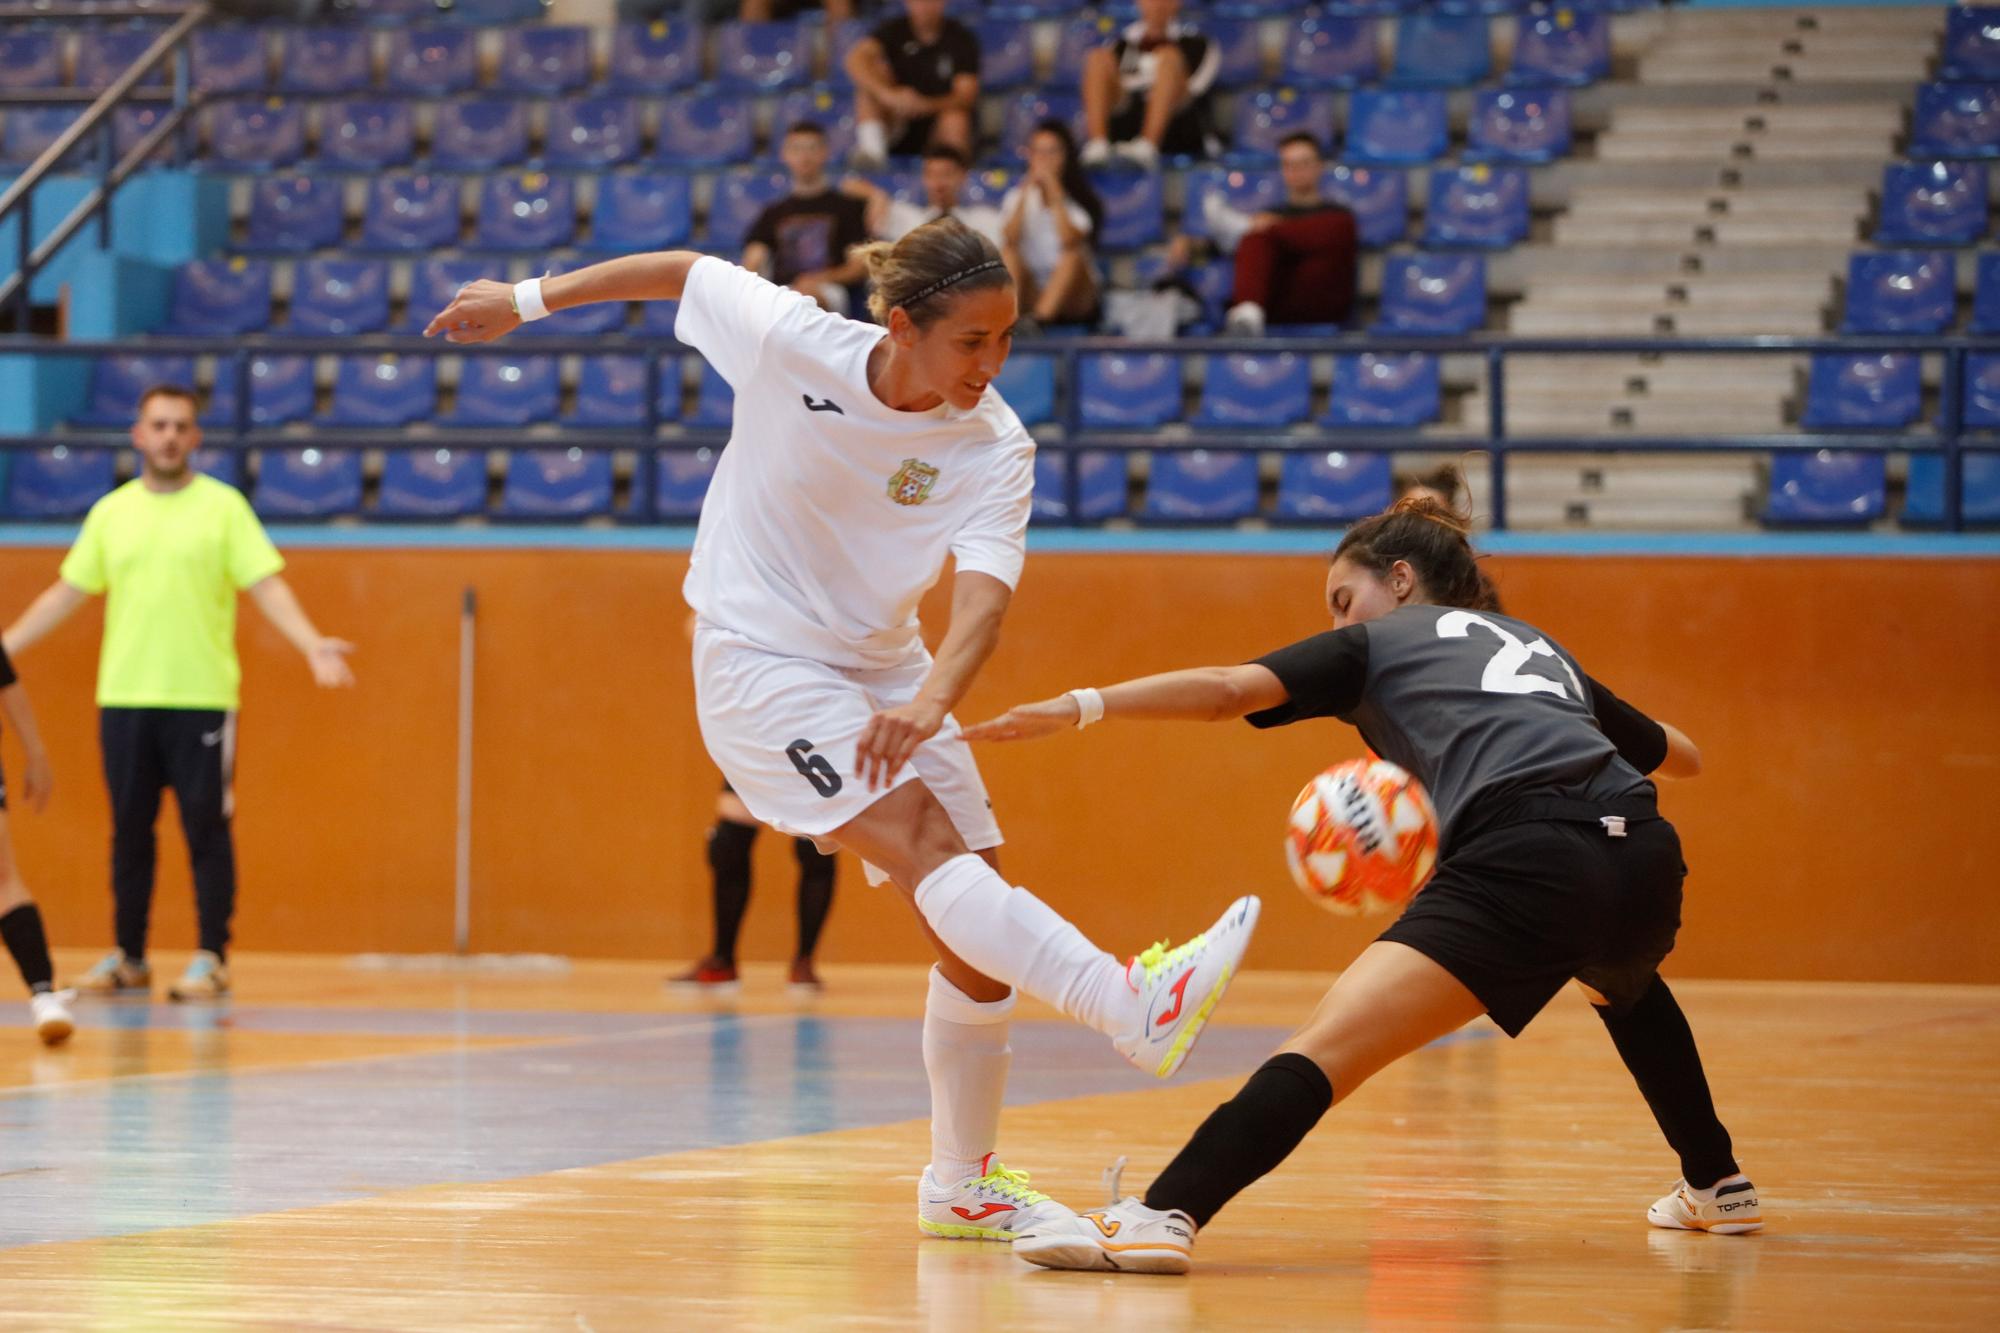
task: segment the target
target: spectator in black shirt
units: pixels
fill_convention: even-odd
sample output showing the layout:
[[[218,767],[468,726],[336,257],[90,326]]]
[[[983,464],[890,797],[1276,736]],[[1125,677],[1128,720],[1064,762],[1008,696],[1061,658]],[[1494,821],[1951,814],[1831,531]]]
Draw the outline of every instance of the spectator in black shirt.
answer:
[[[1220,65],[1219,47],[1178,21],[1181,0],[1138,0],[1139,16],[1113,44],[1088,53],[1081,84],[1088,138],[1081,155],[1084,166],[1107,164],[1113,153],[1149,170],[1157,168],[1161,154],[1209,156],[1220,150],[1207,129],[1207,101]]]
[[[904,0],[905,16],[885,21],[850,50],[844,63],[856,89],[857,145],[850,162],[857,170],[880,170],[889,155],[914,156],[933,146],[951,146],[970,159],[973,153],[973,119],[979,91],[980,45],[972,30],[945,15],[946,0]]]
[[[792,178],[793,192],[763,209],[750,228],[742,262],[744,268],[769,275],[772,281],[812,297],[825,308],[845,315],[851,304],[850,287],[864,278],[863,264],[849,256],[851,248],[868,240],[864,202],[834,188],[827,178],[829,152],[824,128],[804,120],[790,127],[782,141],[780,156]]]

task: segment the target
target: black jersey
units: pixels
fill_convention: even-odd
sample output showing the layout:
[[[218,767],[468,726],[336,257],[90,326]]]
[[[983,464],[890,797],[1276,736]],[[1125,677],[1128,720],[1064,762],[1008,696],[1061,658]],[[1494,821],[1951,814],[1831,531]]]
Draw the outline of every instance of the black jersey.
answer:
[[[1249,716],[1252,726],[1271,727],[1315,717],[1334,717],[1356,726],[1375,753],[1416,775],[1431,795],[1444,842],[1469,809],[1488,808],[1513,797],[1552,793],[1590,802],[1654,795],[1646,776],[1666,758],[1665,731],[1585,675],[1570,655],[1529,624],[1495,613],[1416,604],[1375,620],[1318,635],[1256,659],[1278,676],[1290,696],[1288,703]]]

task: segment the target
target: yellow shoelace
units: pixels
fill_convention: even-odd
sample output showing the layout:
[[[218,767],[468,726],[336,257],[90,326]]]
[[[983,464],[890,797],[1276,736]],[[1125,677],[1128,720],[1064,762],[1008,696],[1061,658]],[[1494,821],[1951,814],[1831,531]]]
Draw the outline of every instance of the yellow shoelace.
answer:
[[[979,1184],[1001,1195],[1026,1204],[1032,1204],[1047,1200],[1049,1196],[1030,1187],[1028,1173],[1009,1169],[997,1164],[980,1180]]]
[[[1160,971],[1187,956],[1202,944],[1205,938],[1203,934],[1176,948],[1170,948],[1169,942],[1164,940],[1157,942],[1136,956],[1136,961],[1143,967],[1146,978],[1150,983]]]

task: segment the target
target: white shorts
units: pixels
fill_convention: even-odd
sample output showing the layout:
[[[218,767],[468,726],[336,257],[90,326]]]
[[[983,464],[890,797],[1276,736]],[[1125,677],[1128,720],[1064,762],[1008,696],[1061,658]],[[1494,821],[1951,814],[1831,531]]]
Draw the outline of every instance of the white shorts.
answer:
[[[853,820],[888,793],[869,790],[856,771],[855,749],[874,712],[913,700],[931,668],[928,655],[906,666],[876,670],[847,669],[771,652],[717,627],[701,622],[693,638],[693,666],[698,720],[706,748],[738,796],[757,819],[786,834],[821,839]],[[982,777],[955,718],[948,716],[938,734],[919,747],[891,784],[920,780],[943,806],[969,850],[985,850],[1003,842]],[[885,878],[871,865],[870,882]]]

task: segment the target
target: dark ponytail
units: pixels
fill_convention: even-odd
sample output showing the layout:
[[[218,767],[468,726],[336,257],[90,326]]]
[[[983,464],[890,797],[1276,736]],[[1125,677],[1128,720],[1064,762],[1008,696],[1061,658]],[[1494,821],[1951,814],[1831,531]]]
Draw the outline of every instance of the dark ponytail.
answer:
[[[1383,577],[1397,560],[1407,561],[1420,581],[1427,601],[1435,605],[1500,612],[1498,591],[1481,567],[1469,540],[1470,521],[1443,502],[1429,495],[1408,495],[1388,510],[1354,524],[1344,535],[1334,554],[1335,561],[1343,557]]]

